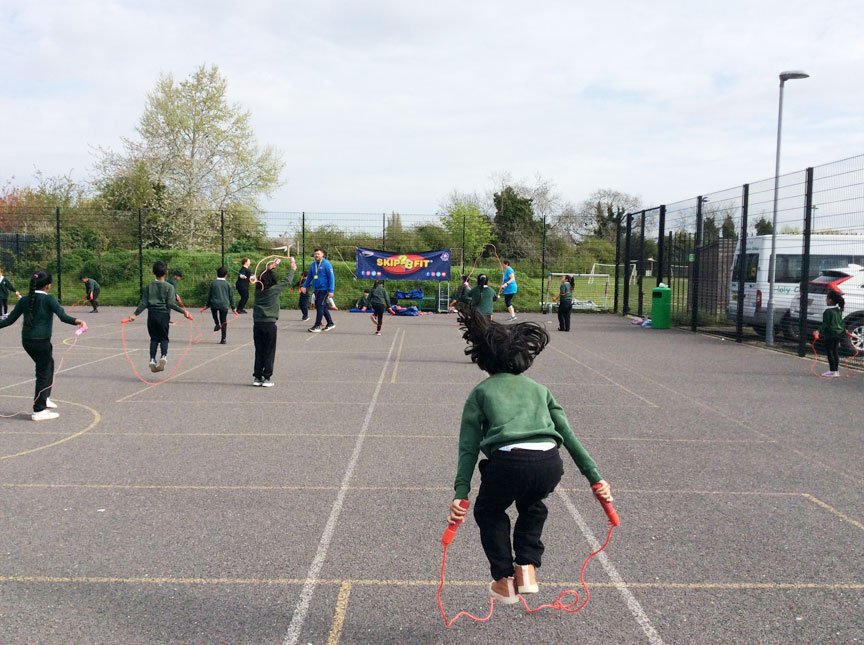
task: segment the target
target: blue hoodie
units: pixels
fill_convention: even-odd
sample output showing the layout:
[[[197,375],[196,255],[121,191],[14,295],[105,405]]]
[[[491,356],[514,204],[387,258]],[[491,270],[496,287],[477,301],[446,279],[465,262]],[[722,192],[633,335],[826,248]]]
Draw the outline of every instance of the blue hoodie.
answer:
[[[322,258],[320,263],[313,260],[310,264],[307,277],[303,286],[308,288],[310,284],[314,282],[314,291],[326,291],[331,294],[335,289],[335,277],[333,267],[326,258]]]

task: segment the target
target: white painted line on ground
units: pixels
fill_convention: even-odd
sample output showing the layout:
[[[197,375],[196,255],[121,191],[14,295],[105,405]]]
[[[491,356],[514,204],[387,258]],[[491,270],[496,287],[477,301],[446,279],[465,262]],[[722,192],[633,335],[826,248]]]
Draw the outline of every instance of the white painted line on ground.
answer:
[[[652,645],[663,645],[663,641],[651,623],[648,617],[619,574],[604,552],[600,552],[596,557],[600,562],[609,577],[622,596],[628,608]],[[597,540],[585,521],[566,493],[558,489],[557,494],[562,500],[588,542],[594,552],[601,547],[601,543]]]
[[[362,449],[364,441],[388,367],[398,334],[395,334],[380,373],[377,383],[353,451],[324,529],[314,558],[308,572],[285,637],[282,645],[294,645],[298,642],[308,609],[336,527],[346,494]]]
[[[124,355],[124,351],[116,354],[85,363],[66,368],[55,373],[55,375],[70,371],[116,357]],[[0,388],[0,391],[14,387],[34,382],[36,378],[32,378],[21,382],[5,386]],[[139,351],[134,349],[128,351]]]

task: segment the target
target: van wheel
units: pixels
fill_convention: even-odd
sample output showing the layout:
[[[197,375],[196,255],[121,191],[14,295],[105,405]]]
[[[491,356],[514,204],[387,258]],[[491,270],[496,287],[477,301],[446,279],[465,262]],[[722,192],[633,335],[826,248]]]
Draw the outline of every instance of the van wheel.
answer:
[[[841,341],[841,348],[844,353],[853,354],[857,351],[859,355],[864,355],[864,316],[849,317],[845,322],[849,335],[844,335]]]
[[[765,336],[766,332],[766,326],[754,325],[752,327],[758,336],[763,337]]]
[[[785,337],[790,341],[797,342],[799,338],[799,326],[798,321],[793,320],[790,314],[786,313],[781,320],[780,327]]]

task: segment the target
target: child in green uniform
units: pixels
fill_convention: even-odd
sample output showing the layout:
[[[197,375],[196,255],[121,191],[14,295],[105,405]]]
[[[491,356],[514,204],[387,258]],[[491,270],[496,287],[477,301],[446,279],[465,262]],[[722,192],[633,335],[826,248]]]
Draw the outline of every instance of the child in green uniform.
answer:
[[[167,362],[167,353],[169,341],[170,308],[183,314],[187,319],[192,320],[191,316],[178,304],[176,293],[172,285],[166,282],[167,266],[164,261],[160,260],[155,262],[152,269],[156,279],[145,286],[138,306],[130,318],[132,322],[144,309],[148,310],[147,328],[150,336],[150,360],[149,365],[151,372],[163,371]],[[161,348],[161,354],[158,364],[156,360],[156,350]]]
[[[226,267],[220,267],[217,271],[217,279],[212,282],[210,286],[205,304],[205,308],[210,307],[214,322],[214,331],[221,330],[221,337],[220,344],[226,344],[227,322],[227,314],[229,307],[236,316],[234,297],[234,288],[227,282],[226,277],[228,272]]]
[[[173,287],[175,291],[176,300],[182,307],[183,305],[182,300],[179,294],[179,285],[178,283],[182,280],[183,276],[182,270],[176,269],[171,272],[171,276],[166,278],[165,282],[169,284]]]
[[[280,295],[283,290],[290,286],[296,272],[296,259],[290,257],[291,269],[280,282],[276,282],[274,270],[280,261],[276,260],[268,265],[265,271],[256,279],[254,275],[250,280],[255,286],[255,297],[253,311],[253,337],[255,349],[255,356],[252,385],[258,387],[272,387],[274,384],[271,379],[274,367],[277,336],[276,323],[279,319],[280,305]]]
[[[84,283],[86,291],[86,300],[91,303],[92,309],[91,313],[98,313],[98,299],[101,289],[100,284],[85,274],[82,274],[79,279]]]
[[[368,309],[372,309],[372,305],[369,298],[370,296],[370,290],[366,289],[363,293],[363,296],[357,300],[355,304],[355,308],[360,309],[363,313]]]
[[[383,321],[383,314],[386,308],[392,314],[394,313],[387,293],[383,281],[376,281],[374,286],[369,296],[369,301],[374,312],[373,316],[371,316],[372,322],[377,325],[375,335],[381,335],[381,329]]]
[[[823,313],[823,321],[819,328],[814,334],[815,339],[823,338],[825,345],[827,358],[829,363],[829,370],[821,375],[827,378],[839,377],[839,342],[847,332],[843,318],[843,310],[846,301],[840,293],[832,290],[826,294],[826,308]]]
[[[549,335],[541,325],[528,322],[505,326],[493,322],[473,307],[466,307],[460,312],[459,321],[468,347],[464,352],[489,376],[472,390],[463,409],[460,431],[458,465],[454,486],[455,494],[449,510],[449,522],[460,522],[467,513],[458,502],[468,497],[473,470],[480,450],[487,458],[480,462],[481,485],[474,505],[474,513],[494,582],[490,586],[491,595],[506,605],[518,602],[518,594],[538,592],[534,569],[539,568],[544,548],[541,537],[548,511],[542,500],[554,490],[563,475],[563,464],[558,450],[562,443],[590,485],[601,484],[594,494],[604,501],[612,501],[610,486],[599,475],[595,463],[577,439],[569,426],[564,412],[547,388],[522,375],[549,342]],[[510,521],[506,511],[514,501],[518,512],[511,548]]]
[[[559,294],[552,297],[553,301],[560,299],[558,310],[559,331],[570,332],[570,318],[572,310],[572,297],[575,281],[573,275],[566,275],[562,277]]]
[[[21,296],[12,283],[3,274],[2,268],[0,268],[0,319],[5,319],[8,313],[8,294],[13,291],[20,300]]]
[[[448,308],[453,309],[457,304],[462,305],[467,304],[471,302],[469,294],[471,289],[470,282],[470,277],[467,275],[461,275],[461,283],[456,292]]]
[[[488,284],[488,277],[484,274],[480,274],[477,279],[477,285],[469,291],[469,295],[472,305],[481,313],[486,316],[491,322],[493,314],[493,303],[498,300],[498,294]]]
[[[35,392],[31,419],[37,421],[53,419],[60,415],[53,410],[58,407],[50,398],[54,376],[53,348],[51,342],[54,314],[64,323],[83,326],[85,322],[67,315],[55,298],[47,293],[51,287],[51,275],[46,271],[38,270],[31,276],[28,295],[20,299],[9,316],[0,322],[0,329],[13,324],[20,316],[24,316],[22,331],[22,346],[35,363]]]

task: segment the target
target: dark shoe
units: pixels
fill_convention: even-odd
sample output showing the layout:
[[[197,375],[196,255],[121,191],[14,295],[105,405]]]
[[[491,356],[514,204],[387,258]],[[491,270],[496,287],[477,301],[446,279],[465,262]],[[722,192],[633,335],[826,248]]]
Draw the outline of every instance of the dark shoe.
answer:
[[[301,318],[301,321],[307,321],[309,320],[309,316],[305,316]]]
[[[243,310],[238,310],[237,313],[240,314],[246,314],[248,313],[245,309]]]
[[[331,323],[333,324],[327,324],[323,329],[323,331],[328,331],[335,327],[335,323]]]
[[[213,331],[219,331],[220,327],[221,326],[217,324],[216,326],[215,324]]]
[[[322,330],[323,329],[319,326],[314,326],[308,329],[308,331],[312,333],[320,333]]]
[[[225,339],[221,339],[220,342],[220,344],[226,344],[226,340]]]

